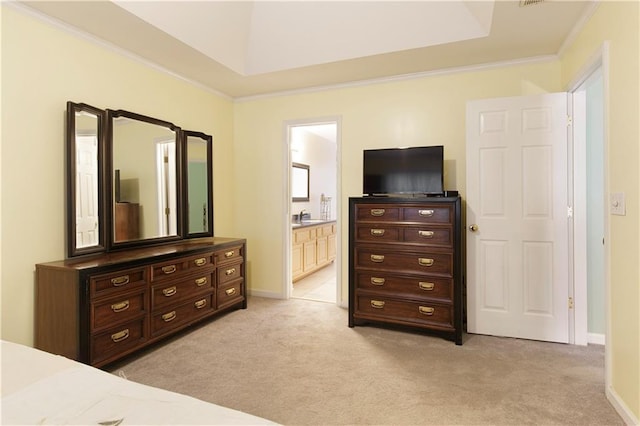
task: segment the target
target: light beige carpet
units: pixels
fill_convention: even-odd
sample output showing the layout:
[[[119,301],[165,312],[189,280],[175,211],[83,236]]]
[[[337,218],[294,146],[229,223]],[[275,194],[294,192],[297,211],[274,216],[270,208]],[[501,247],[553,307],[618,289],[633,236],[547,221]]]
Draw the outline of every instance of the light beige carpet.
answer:
[[[253,297],[248,300],[248,309],[231,312],[110,368],[115,373],[122,371],[131,380],[181,393],[289,425],[485,425],[622,425],[622,421],[606,399],[604,392],[604,346],[586,347],[466,334],[463,346],[455,346],[452,342],[423,334],[366,326],[350,329],[347,325],[347,311],[332,304],[292,299],[288,301]]]

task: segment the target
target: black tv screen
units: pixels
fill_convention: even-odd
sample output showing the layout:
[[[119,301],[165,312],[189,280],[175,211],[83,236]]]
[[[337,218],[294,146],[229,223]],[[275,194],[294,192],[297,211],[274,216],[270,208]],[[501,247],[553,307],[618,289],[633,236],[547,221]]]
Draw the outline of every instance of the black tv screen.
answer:
[[[422,147],[364,150],[363,161],[363,194],[372,196],[377,195],[407,194],[416,195],[443,195],[443,146],[428,146]]]

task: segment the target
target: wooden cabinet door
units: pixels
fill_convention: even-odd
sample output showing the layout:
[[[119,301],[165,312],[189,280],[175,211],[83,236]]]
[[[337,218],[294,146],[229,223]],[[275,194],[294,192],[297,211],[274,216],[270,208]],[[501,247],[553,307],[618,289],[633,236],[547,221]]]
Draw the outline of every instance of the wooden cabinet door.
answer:
[[[306,272],[310,270],[315,269],[316,265],[316,242],[317,241],[314,240],[304,243],[303,248],[303,258],[304,262],[303,267],[303,271]]]
[[[336,250],[337,250],[336,246],[337,242],[335,233],[327,237],[327,242],[328,260],[331,261],[335,259],[336,257]]]
[[[328,260],[328,241],[327,236],[317,237],[317,247],[316,258],[318,266],[324,265]]]
[[[292,266],[292,278],[294,279],[298,277],[303,271],[303,244],[294,244],[292,248],[292,260],[291,258]]]

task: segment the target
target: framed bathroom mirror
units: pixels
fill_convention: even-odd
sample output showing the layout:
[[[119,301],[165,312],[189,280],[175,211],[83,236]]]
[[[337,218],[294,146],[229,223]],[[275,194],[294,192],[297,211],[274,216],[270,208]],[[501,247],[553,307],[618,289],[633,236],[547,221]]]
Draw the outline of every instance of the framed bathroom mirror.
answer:
[[[184,179],[186,191],[184,212],[185,220],[186,237],[213,236],[213,203],[212,178],[213,174],[212,143],[212,136],[200,132],[182,131],[183,139],[183,145],[185,154]]]
[[[309,165],[298,163],[292,163],[291,180],[291,184],[292,202],[305,202],[309,201],[309,192],[310,170]]]
[[[125,247],[173,240],[181,238],[182,213],[180,208],[181,192],[181,162],[179,144],[180,129],[172,123],[122,110],[112,111],[107,109],[107,119],[109,123],[109,131],[107,156],[108,183],[107,187],[109,221],[112,226],[111,247]]]
[[[105,251],[105,216],[100,213],[104,211],[104,194],[103,187],[104,165],[103,159],[104,145],[104,128],[106,117],[105,111],[82,103],[67,102],[66,127],[66,158],[67,168],[66,172],[67,188],[67,256],[71,257]]]

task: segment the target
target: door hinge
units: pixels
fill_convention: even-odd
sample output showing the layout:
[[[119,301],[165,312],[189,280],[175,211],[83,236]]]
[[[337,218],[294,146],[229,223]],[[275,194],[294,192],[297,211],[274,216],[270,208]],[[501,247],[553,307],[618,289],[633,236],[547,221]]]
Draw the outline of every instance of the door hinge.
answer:
[[[572,218],[573,216],[573,208],[570,206],[568,206],[567,209],[567,217]]]
[[[572,117],[571,115],[567,115],[567,125],[568,127],[572,125]]]
[[[573,309],[574,308],[574,304],[573,299],[572,297],[569,297],[568,301],[568,305],[569,309]]]

